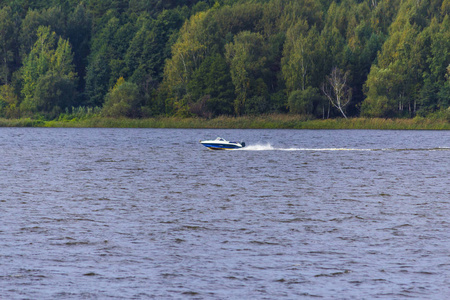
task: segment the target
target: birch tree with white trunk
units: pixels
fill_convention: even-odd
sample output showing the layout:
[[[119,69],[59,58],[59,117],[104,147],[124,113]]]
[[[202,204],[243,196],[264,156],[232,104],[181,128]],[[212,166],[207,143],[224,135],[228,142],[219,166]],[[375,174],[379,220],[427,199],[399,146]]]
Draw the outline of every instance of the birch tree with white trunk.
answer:
[[[326,81],[322,84],[321,89],[324,94],[328,99],[332,105],[338,109],[343,116],[347,119],[345,112],[345,108],[349,103],[351,99],[352,93],[351,88],[347,85],[347,81],[349,72],[344,72],[340,69],[335,66],[332,70],[330,75],[326,77]]]

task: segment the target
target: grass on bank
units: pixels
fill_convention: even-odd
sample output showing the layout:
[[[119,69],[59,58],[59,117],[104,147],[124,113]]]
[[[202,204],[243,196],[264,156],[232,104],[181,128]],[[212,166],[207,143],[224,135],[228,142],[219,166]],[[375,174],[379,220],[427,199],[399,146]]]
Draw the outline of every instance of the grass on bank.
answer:
[[[273,114],[275,115],[233,117],[223,116],[212,119],[160,117],[143,119],[118,119],[98,117],[97,116],[83,119],[59,120],[48,121],[28,119],[0,119],[0,127],[63,127],[68,128],[72,127],[77,128],[189,128],[198,129],[202,128],[223,129],[379,129],[402,130],[450,130],[450,121],[445,118],[422,118],[418,117],[411,119],[383,119],[377,118],[325,119],[311,120],[303,116],[285,114]]]

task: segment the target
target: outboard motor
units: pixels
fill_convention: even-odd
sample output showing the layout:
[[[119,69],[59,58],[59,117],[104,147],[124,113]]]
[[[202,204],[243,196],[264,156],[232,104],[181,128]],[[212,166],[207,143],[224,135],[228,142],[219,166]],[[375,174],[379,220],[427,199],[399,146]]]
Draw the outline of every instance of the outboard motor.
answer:
[[[244,142],[239,143],[243,146],[241,147],[245,147],[245,142]]]

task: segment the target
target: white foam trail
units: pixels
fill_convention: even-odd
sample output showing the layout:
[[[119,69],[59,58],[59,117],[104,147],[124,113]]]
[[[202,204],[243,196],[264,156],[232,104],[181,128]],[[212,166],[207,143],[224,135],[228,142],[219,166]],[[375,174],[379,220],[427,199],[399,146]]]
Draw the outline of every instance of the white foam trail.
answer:
[[[415,149],[400,149],[388,148],[380,149],[358,148],[282,148],[274,147],[269,143],[265,144],[261,144],[249,145],[239,150],[254,151],[306,151],[304,152],[313,151],[317,151],[315,152],[322,151],[322,152],[329,151],[435,151],[442,150],[440,151],[450,150],[450,148],[446,147],[431,148]]]
[[[261,144],[249,145],[241,149],[241,150],[252,151],[373,151],[373,149],[365,149],[343,148],[278,148],[274,147],[269,143],[265,144]]]
[[[262,151],[273,150],[277,150],[268,143],[267,144],[263,144],[249,145],[241,149],[241,150],[254,151]]]

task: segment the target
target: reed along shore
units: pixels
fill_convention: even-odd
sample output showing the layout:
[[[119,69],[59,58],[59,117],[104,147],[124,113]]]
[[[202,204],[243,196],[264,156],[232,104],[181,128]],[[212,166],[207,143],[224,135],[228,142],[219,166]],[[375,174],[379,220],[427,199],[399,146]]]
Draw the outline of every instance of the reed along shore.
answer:
[[[48,121],[28,119],[0,119],[0,127],[53,127],[96,128],[181,128],[204,129],[367,129],[390,130],[450,130],[450,121],[445,119],[429,119],[425,118],[399,119],[365,118],[355,118],[345,119],[341,118],[331,119],[308,119],[307,117],[296,115],[267,115],[265,116],[250,116],[236,117],[222,116],[210,119],[196,118],[186,118],[160,117],[140,119],[130,119],[124,118],[118,119],[112,118],[94,117],[80,120],[76,119],[58,121],[56,120]]]

